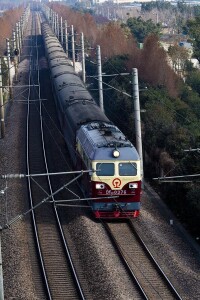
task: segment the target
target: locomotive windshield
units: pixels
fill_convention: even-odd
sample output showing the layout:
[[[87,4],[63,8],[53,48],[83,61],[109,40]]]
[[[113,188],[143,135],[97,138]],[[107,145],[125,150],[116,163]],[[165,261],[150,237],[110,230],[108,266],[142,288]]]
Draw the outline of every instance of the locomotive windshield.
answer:
[[[97,163],[96,168],[97,171],[96,172],[97,176],[114,176],[114,163]]]
[[[113,163],[97,163],[96,166],[96,175],[99,176],[113,176],[118,174],[120,176],[137,176],[137,164],[133,162],[121,162],[117,164]]]
[[[136,163],[119,163],[118,168],[119,166],[119,175],[122,176],[136,176],[137,174],[137,167]]]

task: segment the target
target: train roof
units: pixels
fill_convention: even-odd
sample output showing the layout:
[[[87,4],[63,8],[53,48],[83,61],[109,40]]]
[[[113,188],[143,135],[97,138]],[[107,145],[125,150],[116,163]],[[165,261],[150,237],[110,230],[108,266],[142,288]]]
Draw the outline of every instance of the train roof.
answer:
[[[139,157],[138,153],[133,145],[116,126],[109,123],[103,122],[92,122],[88,124],[81,126],[77,133],[77,137],[79,140],[87,156],[92,160],[113,160],[123,161],[125,160],[138,161]],[[121,155],[117,158],[113,157],[113,149],[118,149]]]

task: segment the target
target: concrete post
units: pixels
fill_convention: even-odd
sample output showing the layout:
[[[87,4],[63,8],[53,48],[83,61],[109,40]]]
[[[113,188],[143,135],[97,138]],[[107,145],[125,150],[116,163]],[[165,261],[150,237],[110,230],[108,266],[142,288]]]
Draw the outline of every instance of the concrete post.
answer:
[[[141,125],[140,110],[139,93],[138,76],[138,72],[137,68],[133,68],[132,71],[132,77],[133,93],[134,109],[135,121],[135,125],[136,143],[136,148],[139,154],[141,163],[141,172],[142,182],[143,180],[143,157],[142,144]]]
[[[68,58],[68,35],[67,26],[67,22],[66,19],[64,23],[65,29],[65,50]]]
[[[61,44],[63,48],[63,21],[61,16],[60,21],[60,34],[61,32],[60,36]]]
[[[99,95],[99,105],[102,111],[104,112],[103,93],[103,89],[102,78],[102,73],[101,58],[101,54],[100,47],[101,46],[97,45],[97,58],[98,74],[98,79]]]
[[[18,23],[18,27],[19,37],[19,46],[21,52],[22,42],[21,29],[21,25],[19,21]]]
[[[16,23],[16,48],[17,48],[19,53],[18,58],[18,62],[20,62],[20,47],[19,36],[19,32],[18,23]]]
[[[11,66],[10,53],[10,44],[9,39],[6,39],[6,43],[7,55],[7,59],[8,71],[8,75],[9,89],[10,99],[13,99],[12,86],[11,70]]]
[[[85,66],[85,57],[84,42],[84,36],[82,32],[81,35],[81,44],[82,58],[82,79],[85,84],[86,81]]]
[[[74,32],[74,27],[75,26],[71,25],[71,36],[72,50],[72,60],[74,69],[75,71],[75,47]]]
[[[59,21],[59,17],[57,13],[57,37],[60,42],[60,34]]]
[[[14,52],[14,62],[15,74],[15,79],[17,82],[17,68],[18,60],[18,56],[17,54],[16,56]],[[17,49],[16,42],[16,34],[14,30],[13,31],[13,50],[15,51]]]
[[[0,110],[1,126],[1,138],[4,138],[5,134],[5,127],[4,114],[4,110],[3,95],[2,84],[3,86],[2,81],[2,72],[1,61],[1,57],[0,59]]]

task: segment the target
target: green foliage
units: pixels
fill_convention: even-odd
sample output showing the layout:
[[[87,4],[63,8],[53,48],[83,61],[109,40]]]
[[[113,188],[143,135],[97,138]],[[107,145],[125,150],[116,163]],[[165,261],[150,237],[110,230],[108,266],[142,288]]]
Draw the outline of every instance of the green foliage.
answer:
[[[171,132],[171,124],[173,124],[173,119],[174,119],[173,115],[170,110],[171,109],[166,109],[163,105],[163,101],[167,101],[167,99],[163,93],[161,97],[161,93],[159,90],[153,89],[149,89],[148,91],[144,93],[146,98],[145,100],[144,107],[146,111],[144,115],[145,131],[145,143],[147,143],[150,147],[155,149],[159,144],[159,148],[166,148],[166,138]],[[159,100],[162,99],[162,101]]]
[[[168,53],[171,58],[173,65],[174,70],[179,71],[177,70],[185,71],[188,66],[189,53],[188,50],[183,47],[182,47],[177,44],[173,45],[169,45],[171,46],[168,48]]]
[[[187,195],[187,200],[189,201],[190,205],[193,209],[198,210],[199,215],[200,217],[200,197],[199,199],[200,191],[200,186],[198,185],[194,185],[196,186],[193,186],[190,190]],[[199,158],[200,160],[200,155]]]
[[[141,17],[137,17],[139,18],[129,18],[127,21],[127,26],[130,28],[132,35],[136,38],[139,43],[143,43],[145,38],[149,35],[151,34],[160,35],[161,29],[160,25],[159,24],[155,25],[151,19],[146,21],[143,21]]]
[[[104,89],[104,100],[106,113],[113,123],[118,124],[119,128],[129,137],[129,139],[133,141],[135,139],[133,127],[134,126],[133,105],[132,97],[127,96],[127,94],[131,94],[131,86],[130,82],[131,80],[131,76],[116,75],[112,77],[105,77],[103,81],[107,83],[114,88],[108,88],[105,84]],[[115,74],[126,73],[126,66],[128,59],[128,55],[120,55],[112,58],[106,61],[103,66],[103,72],[107,74]],[[127,112],[129,112],[129,118],[127,118]]]
[[[198,183],[196,183],[188,190],[187,194],[186,201],[187,208],[186,221],[189,225],[192,230],[193,235],[198,236],[199,236],[200,220],[200,200],[199,195],[200,191],[200,187]]]
[[[195,82],[193,91],[190,86],[184,85],[181,90],[180,96],[183,101],[188,104],[188,105],[193,112],[194,114],[195,112],[195,118],[200,119],[200,97],[198,84],[197,86]],[[191,79],[190,85],[193,86],[193,83]],[[187,84],[189,81],[189,77],[191,76],[188,76],[187,80]],[[195,88],[197,88],[197,91],[195,91]],[[192,74],[191,77],[192,79]],[[193,121],[194,123],[194,120]]]
[[[126,71],[126,66],[128,59],[128,55],[117,55],[119,56],[115,56],[107,60],[106,61],[103,65],[103,73],[104,71],[108,74],[117,73],[122,73]]]
[[[200,138],[200,131],[199,110],[194,110],[194,105],[200,105],[199,97],[190,98],[191,94],[192,93],[182,92],[182,98],[170,98],[165,90],[161,89],[154,89],[150,88],[146,92],[141,94],[140,99],[142,108],[146,108],[146,112],[143,116],[144,126],[144,140],[147,145],[147,147],[150,152],[154,151],[153,149],[161,149],[166,152],[177,161],[183,157],[183,149],[186,149],[197,144]]]
[[[193,38],[193,47],[194,51],[193,55],[200,63],[200,16],[198,16],[194,19],[191,19],[187,21],[186,25],[188,30],[189,35]]]
[[[91,9],[86,7],[86,4],[88,3],[82,2],[76,2],[74,7],[71,8],[75,11],[76,11],[84,13],[84,14],[88,13],[92,15],[94,15],[94,11]]]
[[[188,74],[190,75],[186,77],[186,83],[195,91],[200,95],[200,74],[199,70],[195,70],[197,69],[193,70],[191,70],[193,71]]]
[[[150,2],[142,3],[141,8],[142,11],[150,11],[156,8],[157,9],[161,11],[162,10],[166,10],[172,8],[173,8],[173,7],[170,2],[156,1],[152,1]]]
[[[177,11],[182,14],[188,11],[188,5],[183,2],[179,1],[177,3]]]
[[[196,6],[194,6],[193,12],[194,10],[194,15],[195,17],[199,17],[200,15],[200,6],[198,5]]]

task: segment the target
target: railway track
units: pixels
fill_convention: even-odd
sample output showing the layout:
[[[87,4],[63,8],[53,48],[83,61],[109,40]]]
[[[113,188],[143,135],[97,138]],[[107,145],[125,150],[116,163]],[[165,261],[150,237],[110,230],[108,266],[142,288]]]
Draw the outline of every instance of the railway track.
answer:
[[[28,183],[30,203],[32,211],[32,217],[38,254],[39,254],[41,268],[44,281],[46,298],[51,299],[85,299],[70,253],[61,224],[56,206],[46,202],[36,209],[33,208],[40,205],[41,201],[47,198],[54,202],[54,197],[49,197],[53,192],[49,175],[36,178],[28,177]],[[31,26],[32,30],[31,35],[29,84],[30,86],[28,98],[27,119],[27,171],[28,175],[33,174],[49,173],[49,169],[46,154],[43,123],[43,106],[41,96],[39,60],[42,61],[42,37],[40,34],[40,19],[37,13],[34,13]]]
[[[109,222],[103,223],[105,228],[109,235],[121,258],[123,263],[128,271],[133,281],[138,287],[143,295],[144,299],[182,299],[170,281],[161,269],[149,251],[140,237],[135,230],[131,222],[127,221],[119,223]]]
[[[66,258],[65,253],[70,254],[65,237],[68,236],[68,242],[70,237],[67,232],[67,228],[63,231],[56,206],[51,207],[48,203],[45,203],[42,210],[37,212],[37,226],[39,233],[40,248],[39,253],[41,253],[41,263],[44,267],[43,272],[49,299],[85,299],[83,291],[81,289],[81,285],[75,272],[74,275],[66,276],[70,279],[68,284],[66,284],[67,280],[65,276],[69,271],[71,275],[71,269],[75,271],[75,268],[72,262],[72,257],[69,258],[70,262],[69,270],[66,269]],[[181,299],[178,294],[168,280],[164,277],[162,272],[158,268],[151,259],[147,258],[144,248],[140,243],[136,243],[137,238],[133,239],[133,234],[128,226],[123,223],[119,224],[115,227],[114,223],[109,223],[109,233],[118,245],[122,257],[129,270],[130,275],[134,278],[135,290],[134,298],[139,299]],[[47,163],[46,152],[44,144],[43,131],[43,120],[40,119],[36,128],[36,122],[35,115],[42,116],[42,101],[38,101],[31,110],[32,117],[32,125],[36,130],[30,130],[31,134],[41,131],[43,137],[40,141],[41,145],[38,147],[38,135],[31,137],[32,143],[31,151],[32,159],[29,161],[36,161],[30,173],[49,173],[49,169]],[[38,184],[43,190],[38,191],[38,187],[34,182],[31,188],[37,196],[39,200],[53,193],[50,177],[37,179]],[[34,99],[40,98],[40,87],[36,93],[35,88],[33,92]],[[40,86],[40,82],[39,73],[35,75],[35,85]],[[37,58],[33,65],[38,65],[38,51],[36,54]],[[64,268],[57,274],[58,266],[62,266]],[[40,159],[38,159],[38,149],[42,149],[42,153],[39,155]],[[135,260],[130,258],[136,256],[138,261],[136,265]],[[72,295],[69,292],[71,285],[73,290]],[[59,224],[60,232],[58,235],[57,224]],[[73,249],[73,242],[70,242],[70,248]],[[72,256],[78,260],[74,251]],[[132,241],[126,245],[125,241]],[[63,251],[63,244],[67,247]],[[44,162],[40,161],[43,156]],[[33,48],[38,49],[36,40],[36,47]],[[50,200],[54,202],[53,196]],[[129,247],[133,244],[135,248]],[[46,196],[44,191],[48,191]],[[37,205],[37,201],[32,205]],[[113,237],[117,233],[117,238]],[[75,287],[73,281],[75,277]],[[63,238],[61,243],[60,236]],[[79,265],[77,261],[76,267]],[[77,293],[77,285],[79,291]],[[55,244],[57,247],[55,251]],[[57,219],[55,219],[55,214]]]

